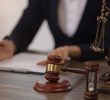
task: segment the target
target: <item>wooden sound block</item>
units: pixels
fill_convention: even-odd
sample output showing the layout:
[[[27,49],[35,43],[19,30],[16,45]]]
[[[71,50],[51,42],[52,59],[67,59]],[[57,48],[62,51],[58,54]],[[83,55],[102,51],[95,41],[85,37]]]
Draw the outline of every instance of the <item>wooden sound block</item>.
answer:
[[[61,81],[61,80],[57,82],[49,82],[45,80],[40,80],[39,82],[38,80],[34,86],[34,89],[37,91],[44,92],[53,93],[62,92],[66,92],[71,90],[72,88],[69,82],[70,81],[65,80]]]

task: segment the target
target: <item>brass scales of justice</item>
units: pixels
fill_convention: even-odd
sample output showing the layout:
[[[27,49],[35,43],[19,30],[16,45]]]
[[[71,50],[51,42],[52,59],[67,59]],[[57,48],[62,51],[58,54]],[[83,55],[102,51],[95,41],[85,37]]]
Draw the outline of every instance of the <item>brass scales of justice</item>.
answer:
[[[105,32],[106,24],[108,20],[108,18],[110,14],[110,8],[108,8],[106,4],[106,0],[102,0],[102,4],[101,15],[97,17],[97,20],[98,22],[96,36],[94,41],[91,45],[90,48],[95,52],[104,53],[105,35],[106,33]],[[103,73],[105,74],[100,75],[99,80],[99,92],[104,93],[110,93],[110,71],[108,72]],[[105,60],[106,60],[109,66],[110,66],[110,49],[109,47],[108,55],[105,56]]]
[[[67,80],[60,80],[60,75],[61,71],[68,72],[76,73],[85,75],[86,83],[86,88],[84,94],[84,99],[87,100],[98,100],[97,83],[97,73],[99,68],[99,64],[95,61],[88,61],[84,63],[84,69],[72,68],[67,67],[63,66],[60,64],[61,58],[60,56],[55,55],[51,55],[47,57],[48,61],[48,65],[47,63],[46,68],[45,80],[40,80],[35,83],[34,88],[37,91],[49,93],[64,92],[70,91],[72,88],[70,82]],[[103,0],[102,1],[101,15],[97,17],[97,23],[98,21],[96,36],[94,41],[91,45],[90,47],[94,52],[98,52],[103,53],[104,51],[104,35],[105,25],[108,19],[107,18],[110,12],[110,9],[106,6],[106,2],[107,1]],[[107,61],[109,64],[110,65],[109,61],[110,61],[108,56],[106,56]]]

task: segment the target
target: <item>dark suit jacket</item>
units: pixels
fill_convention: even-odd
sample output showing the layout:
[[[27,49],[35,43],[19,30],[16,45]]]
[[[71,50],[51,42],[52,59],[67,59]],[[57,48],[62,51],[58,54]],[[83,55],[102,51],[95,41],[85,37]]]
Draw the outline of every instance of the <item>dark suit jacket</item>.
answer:
[[[101,5],[101,1],[103,0],[88,0],[87,5],[78,28],[76,32],[74,37],[70,38],[69,38],[64,34],[63,33],[61,29],[59,28],[57,11],[58,5],[58,1],[60,0],[29,0],[29,6],[25,10],[22,17],[17,25],[14,29],[12,33],[9,38],[13,40],[17,46],[17,48],[19,52],[22,51],[26,50],[26,49],[32,40],[34,36],[39,28],[42,22],[42,21],[46,19],[50,28],[50,29],[55,41],[55,47],[57,47],[65,45],[78,45],[82,50],[82,57],[81,57],[83,60],[96,59],[104,56],[101,54],[97,53],[95,56],[94,54],[90,49],[90,45],[94,39],[95,37],[97,26],[97,16],[100,15]],[[110,37],[110,35],[108,36],[107,37],[106,41],[109,45],[110,42],[108,37]],[[105,29],[107,30],[106,33],[110,33],[110,26],[109,29]],[[109,24],[108,27],[110,24],[110,22]]]

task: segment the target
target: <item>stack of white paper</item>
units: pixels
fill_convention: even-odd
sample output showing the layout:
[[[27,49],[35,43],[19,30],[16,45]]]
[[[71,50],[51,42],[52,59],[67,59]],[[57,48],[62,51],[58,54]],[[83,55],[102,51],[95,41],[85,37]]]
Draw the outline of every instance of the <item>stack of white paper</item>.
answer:
[[[32,53],[26,53],[22,52],[24,53],[20,53],[16,55],[11,58],[1,61],[0,62],[0,70],[4,71],[8,71],[21,72],[29,72],[32,73],[30,72],[35,73],[45,73],[46,66],[45,68],[45,66],[37,65],[37,62],[44,60],[47,58],[47,55],[36,54]]]

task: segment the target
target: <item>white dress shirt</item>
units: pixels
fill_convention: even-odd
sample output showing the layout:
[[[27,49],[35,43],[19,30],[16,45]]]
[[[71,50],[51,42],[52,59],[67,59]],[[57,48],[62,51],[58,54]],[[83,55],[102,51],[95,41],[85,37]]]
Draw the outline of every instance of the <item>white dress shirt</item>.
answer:
[[[60,0],[59,4],[58,13],[58,17],[59,25],[61,29],[64,33],[65,34],[69,37],[70,37],[74,36],[74,32],[75,33],[77,29],[83,14],[87,1],[88,0]]]

